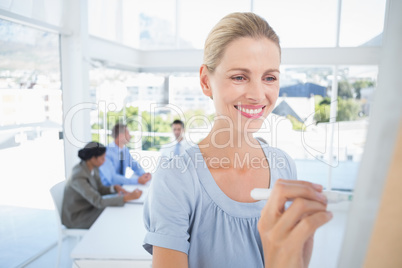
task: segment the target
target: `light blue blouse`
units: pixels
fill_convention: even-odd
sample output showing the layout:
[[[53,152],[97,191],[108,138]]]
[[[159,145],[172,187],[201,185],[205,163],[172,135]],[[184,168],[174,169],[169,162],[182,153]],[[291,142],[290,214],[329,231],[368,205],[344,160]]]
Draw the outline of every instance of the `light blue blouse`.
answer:
[[[152,254],[152,245],[184,252],[188,255],[189,267],[264,267],[263,250],[257,226],[261,211],[265,204],[265,200],[252,203],[245,203],[232,200],[219,188],[206,165],[198,146],[194,146],[186,150],[185,154],[161,163],[152,181],[147,198],[144,205],[144,220],[145,226],[148,231],[144,240],[144,248]],[[295,162],[284,152],[279,149],[270,147],[266,144],[261,144],[269,164],[271,177],[270,188],[278,178],[291,179],[297,179]]]

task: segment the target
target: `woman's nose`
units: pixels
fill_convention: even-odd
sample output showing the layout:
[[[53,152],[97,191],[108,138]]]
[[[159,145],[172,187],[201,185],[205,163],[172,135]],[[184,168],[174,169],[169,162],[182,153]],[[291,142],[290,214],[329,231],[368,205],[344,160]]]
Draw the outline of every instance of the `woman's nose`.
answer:
[[[253,81],[252,83],[251,81],[246,89],[246,98],[255,102],[259,102],[263,99],[265,95],[264,91],[264,87],[262,83],[263,82]]]

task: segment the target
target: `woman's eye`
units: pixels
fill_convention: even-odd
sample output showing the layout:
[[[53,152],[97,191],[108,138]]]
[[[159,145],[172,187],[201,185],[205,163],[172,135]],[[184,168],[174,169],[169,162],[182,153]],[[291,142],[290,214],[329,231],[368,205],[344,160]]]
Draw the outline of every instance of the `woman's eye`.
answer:
[[[238,81],[243,81],[244,79],[244,77],[240,76],[239,76],[232,77],[233,80]]]
[[[272,82],[276,80],[276,78],[274,77],[267,77],[266,76],[265,81]]]

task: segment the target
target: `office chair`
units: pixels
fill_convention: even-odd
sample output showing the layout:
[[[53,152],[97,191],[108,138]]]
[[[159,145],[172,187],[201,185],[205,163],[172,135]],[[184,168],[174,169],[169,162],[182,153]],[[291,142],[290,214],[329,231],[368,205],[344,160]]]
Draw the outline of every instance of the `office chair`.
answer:
[[[61,253],[62,243],[65,237],[71,236],[76,237],[78,241],[84,236],[88,229],[71,229],[67,228],[62,224],[61,219],[62,206],[65,186],[65,181],[61,181],[53,186],[50,190],[51,195],[56,209],[56,215],[58,227],[58,248],[57,267],[59,267],[61,257]]]

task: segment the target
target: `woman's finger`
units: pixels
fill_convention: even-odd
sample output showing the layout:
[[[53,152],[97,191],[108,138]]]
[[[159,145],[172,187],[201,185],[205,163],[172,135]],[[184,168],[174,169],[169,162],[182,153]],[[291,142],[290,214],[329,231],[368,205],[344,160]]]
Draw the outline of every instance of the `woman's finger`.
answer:
[[[279,219],[277,223],[280,227],[279,231],[286,233],[290,232],[302,219],[311,215],[315,213],[320,212],[326,211],[326,205],[320,202],[310,200],[302,198],[296,198],[287,210],[283,214],[281,218]]]
[[[296,198],[302,198],[323,203],[326,204],[326,197],[321,193],[322,187],[312,183],[304,181],[288,180],[278,179],[275,184],[272,191],[268,201],[266,205],[263,209],[261,215],[271,219],[275,223],[283,213],[285,204],[287,201],[292,200]]]
[[[280,179],[275,183],[273,191],[271,192],[270,199],[277,197],[275,196],[281,197],[286,199],[286,201],[294,199],[299,197],[315,201],[321,202],[326,205],[327,199],[322,193],[322,186],[320,185],[305,181],[288,180],[284,180]],[[277,188],[277,190],[274,189]]]
[[[279,178],[275,183],[276,184],[286,183],[290,183],[296,185],[302,185],[310,187],[312,187],[316,190],[321,192],[323,190],[323,186],[322,185],[313,183],[308,181],[300,180],[291,180]]]
[[[304,245],[305,241],[314,234],[317,229],[332,219],[333,216],[331,212],[327,211],[321,211],[312,214],[300,220],[300,221],[293,229],[290,234],[292,241],[297,244],[302,245]]]

